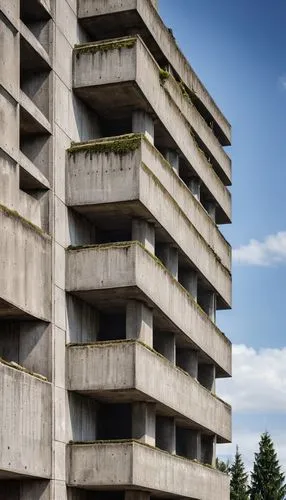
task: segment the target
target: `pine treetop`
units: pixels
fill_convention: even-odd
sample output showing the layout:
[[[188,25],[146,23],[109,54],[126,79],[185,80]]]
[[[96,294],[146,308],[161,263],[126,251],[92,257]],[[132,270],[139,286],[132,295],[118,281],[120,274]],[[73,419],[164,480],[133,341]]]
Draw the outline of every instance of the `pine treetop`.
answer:
[[[259,444],[259,451],[255,454],[255,458],[253,468],[251,475],[250,500],[284,500],[286,496],[286,492],[285,477],[281,470],[273,442],[269,433],[265,432],[261,436]]]
[[[248,492],[248,476],[245,470],[244,464],[240,453],[238,447],[236,447],[236,452],[234,461],[230,469],[231,480],[230,483],[230,496],[231,500],[248,500],[249,497]]]

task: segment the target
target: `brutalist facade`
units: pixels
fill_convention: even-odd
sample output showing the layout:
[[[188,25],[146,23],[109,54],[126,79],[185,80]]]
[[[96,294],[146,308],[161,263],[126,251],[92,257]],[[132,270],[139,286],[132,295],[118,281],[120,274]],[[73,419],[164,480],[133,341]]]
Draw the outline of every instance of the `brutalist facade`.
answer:
[[[231,162],[223,147],[230,145],[230,126],[176,45],[172,31],[164,25],[152,0],[72,0],[0,0],[0,309],[0,500],[58,500],[179,498],[205,500],[226,500],[229,494],[227,477],[215,469],[215,444],[231,441],[231,409],[215,395],[215,379],[231,375],[231,344],[215,324],[216,310],[231,306],[231,250],[217,226],[230,222],[231,212]]]

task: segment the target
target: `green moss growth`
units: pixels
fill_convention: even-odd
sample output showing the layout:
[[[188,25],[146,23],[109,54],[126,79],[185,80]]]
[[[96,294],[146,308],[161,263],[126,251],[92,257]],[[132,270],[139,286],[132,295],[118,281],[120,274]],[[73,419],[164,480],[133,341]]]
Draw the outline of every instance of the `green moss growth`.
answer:
[[[103,445],[119,445],[126,444],[131,446],[135,444],[152,450],[169,456],[173,457],[174,460],[179,459],[177,460],[182,460],[186,462],[195,464],[200,467],[207,467],[213,469],[217,474],[222,474],[222,472],[217,470],[216,468],[209,464],[206,464],[194,459],[187,458],[179,455],[174,455],[169,453],[169,452],[155,446],[149,445],[151,444],[144,443],[139,440],[130,438],[132,439],[110,440],[106,440],[84,441],[69,441],[69,444],[75,446],[80,446]]]
[[[0,211],[6,215],[7,216],[17,220],[29,229],[32,230],[42,237],[50,239],[50,236],[46,233],[38,226],[34,224],[30,221],[21,216],[16,210],[13,210],[5,206],[0,204]]]
[[[154,182],[159,188],[163,193],[165,198],[168,198],[176,208],[178,212],[188,225],[191,226],[196,235],[200,240],[203,245],[208,247],[216,261],[220,264],[224,271],[230,276],[230,271],[222,263],[221,258],[215,253],[212,247],[208,244],[195,227],[190,221],[181,208],[174,198],[170,194],[167,190],[161,183],[158,179],[144,163],[142,163],[142,169],[146,172],[148,176],[152,177]]]
[[[78,143],[72,144],[70,148],[67,150],[69,155],[73,156],[77,153],[85,152],[91,155],[93,154],[112,153],[122,156],[126,155],[134,151],[140,147],[141,141],[143,137],[143,134],[125,134],[127,135],[117,136],[109,138],[98,139],[94,141],[89,141],[85,143]]]
[[[0,363],[9,367],[25,373],[46,382],[47,380],[48,379],[44,376],[40,374],[33,372],[30,371],[21,365],[15,362],[9,362],[0,357]]]
[[[106,52],[111,50],[122,49],[130,49],[134,47],[137,41],[136,37],[128,37],[128,38],[109,40],[102,42],[98,43],[94,42],[82,44],[77,44],[74,49],[76,53],[77,58],[82,54],[93,54],[99,52]]]
[[[98,251],[115,248],[123,248],[128,249],[134,245],[138,244],[144,248],[144,246],[138,241],[125,241],[123,242],[115,242],[111,243],[95,244],[82,245],[74,246],[70,245],[67,249],[67,250],[72,251],[77,251],[86,249],[90,249],[92,248]]]
[[[168,78],[169,78],[170,74],[170,72],[161,68],[160,67],[159,74],[160,80],[163,85]]]
[[[69,246],[67,249],[71,251],[77,251],[79,250],[93,248],[98,251],[103,250],[108,250],[114,248],[123,248],[127,250],[135,246],[140,247],[145,253],[149,255],[156,264],[159,265],[163,272],[169,276],[175,285],[175,286],[180,288],[182,292],[186,295],[189,301],[196,307],[203,318],[211,321],[206,313],[194,299],[190,293],[186,290],[170,272],[164,265],[160,259],[149,251],[144,246],[141,242],[137,241],[126,241],[122,242],[107,244],[98,244],[79,246]],[[231,344],[230,340],[226,337],[224,333],[213,323],[213,328],[219,336],[221,336],[227,344]]]
[[[186,98],[191,100],[191,99],[187,90],[187,88],[182,80],[181,79],[178,83],[180,89],[183,96]]]

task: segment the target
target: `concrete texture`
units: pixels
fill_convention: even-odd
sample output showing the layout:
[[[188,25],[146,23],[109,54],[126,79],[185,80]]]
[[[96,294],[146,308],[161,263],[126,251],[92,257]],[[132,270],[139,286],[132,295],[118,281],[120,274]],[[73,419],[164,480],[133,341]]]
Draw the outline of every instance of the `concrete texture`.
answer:
[[[231,128],[228,122],[221,112],[208,92],[193,70],[189,63],[183,55],[177,45],[173,35],[165,25],[148,0],[125,0],[124,4],[119,0],[113,0],[107,3],[103,0],[97,0],[96,6],[92,0],[84,0],[80,3],[78,14],[81,21],[88,31],[94,35],[97,32],[98,37],[100,37],[100,23],[104,20],[108,27],[108,38],[125,35],[131,31],[135,23],[137,28],[136,32],[141,34],[151,51],[158,60],[164,56],[191,92],[191,94],[196,96],[200,110],[204,117],[210,115],[216,126],[216,131],[223,145],[230,144],[231,134]],[[126,17],[126,11],[133,13]]]
[[[214,319],[216,309],[230,307],[231,250],[216,225],[231,222],[231,196],[226,186],[231,182],[231,163],[222,146],[229,143],[231,128],[175,44],[173,36],[159,18],[157,0],[79,0],[0,0],[0,218],[1,240],[0,316],[1,322],[0,355],[0,499],[23,500],[147,500],[166,497],[225,500],[229,497],[227,478],[186,458],[214,464],[216,443],[227,442],[231,439],[231,409],[214,395],[216,377],[227,376],[231,373],[231,346],[200,306]],[[102,439],[135,439],[139,442],[114,445],[99,444]],[[78,45],[120,36],[123,40],[86,46],[83,51]],[[99,440],[94,446],[75,448],[67,443]],[[100,242],[107,246],[73,251],[68,246],[93,245]],[[215,297],[212,312],[202,297],[206,291]],[[100,141],[101,154],[96,141],[108,134],[110,150]],[[162,258],[171,273],[157,259],[161,244]],[[113,137],[126,134],[131,137],[118,140]],[[72,146],[80,142],[79,154]],[[141,243],[121,244],[132,239]],[[166,64],[170,74],[162,72]],[[84,344],[98,342],[91,348]]]
[[[162,145],[170,148],[175,143],[188,163],[201,179],[211,194],[215,197],[215,187],[220,186],[221,192],[225,189],[205,156],[199,149],[191,133],[189,124],[181,112],[175,101],[171,99],[165,88],[161,86],[160,75],[160,68],[147,49],[140,37],[130,37],[127,41],[116,39],[109,44],[110,50],[96,50],[99,42],[77,48],[74,53],[74,87],[78,95],[96,107],[102,116],[107,117],[116,109],[118,114],[124,118],[133,107],[134,111],[139,107],[157,115],[160,127],[166,129],[171,136],[165,135]],[[128,94],[129,107],[126,109],[123,102],[124,98]],[[130,46],[126,47],[120,45],[129,42]],[[119,88],[117,92],[113,92],[115,87]],[[116,44],[120,44],[117,49]],[[140,92],[136,91],[136,86]]]
[[[160,183],[160,174],[164,169],[163,163],[158,159],[159,169],[158,178],[153,175],[153,165],[157,163],[155,153],[153,159],[149,163],[151,170],[145,166],[144,160],[148,159],[148,155],[144,156],[144,151],[132,152],[122,157],[113,153],[109,155],[105,153],[88,155],[84,163],[83,158],[86,153],[80,151],[70,158],[68,170],[68,202],[71,206],[75,206],[84,213],[90,213],[114,211],[119,218],[120,210],[120,202],[134,200],[130,213],[134,214],[136,208],[135,201],[141,205],[137,207],[138,215],[150,219],[150,213],[154,216],[154,221],[162,227],[190,260],[195,265],[214,287],[225,303],[231,305],[231,278],[228,270],[230,266],[230,253],[228,244],[222,238],[217,228],[207,217],[208,227],[204,225],[204,211],[179,180],[173,187],[174,198],[169,197],[164,185]],[[206,233],[207,241],[202,240],[200,231],[203,226],[213,232]],[[212,241],[216,250],[221,249],[217,257],[208,244]],[[169,181],[171,183],[176,174],[169,172],[170,176]],[[184,209],[183,213],[178,209],[177,200]],[[114,208],[105,206],[107,202],[116,205]],[[122,211],[126,212],[126,205],[122,205]],[[192,213],[191,205],[198,210]],[[170,213],[170,217],[166,218],[166,213]],[[215,244],[220,241],[220,248]],[[105,204],[102,208],[96,205]],[[219,260],[224,257],[223,263]],[[175,277],[177,272],[174,267]]]
[[[0,296],[1,300],[11,304],[12,308],[18,308],[16,315],[31,315],[44,320],[50,320],[51,314],[50,286],[51,252],[51,241],[49,237],[35,228],[12,212],[0,208],[0,227],[2,227],[0,245],[0,259],[3,263],[0,281],[1,285],[0,292]],[[0,306],[0,315],[5,318],[14,315],[13,311],[9,312],[9,306],[2,308]]]
[[[157,408],[165,409],[164,413],[170,416],[176,415],[176,419],[182,425],[189,426],[193,423],[204,429],[208,429],[217,434],[221,441],[228,442],[231,438],[231,412],[230,407],[214,396],[190,376],[177,368],[165,359],[149,349],[140,343],[130,342],[105,343],[68,348],[68,388],[73,391],[99,398],[103,397],[107,400],[112,401],[140,400],[147,402],[151,400],[157,403]]]
[[[22,474],[26,476],[49,478],[51,474],[51,403],[52,389],[50,384],[28,374],[0,362],[0,400],[6,403],[0,405],[0,425],[1,429],[0,438],[1,451],[0,464],[0,478],[10,477],[14,474]]]
[[[70,462],[69,485],[86,488],[103,488],[112,483],[113,487],[145,489],[155,494],[159,492],[195,499],[208,500],[221,500],[229,496],[229,479],[227,475],[194,462],[176,457],[169,454],[136,442],[121,443],[83,444],[69,445]]]
[[[159,314],[173,323],[173,331],[178,331],[182,333],[186,341],[194,344],[208,355],[224,373],[231,373],[231,349],[230,342],[215,326],[190,296],[170,275],[163,266],[139,245],[135,244],[98,246],[67,252],[66,285],[67,290],[90,302],[100,303],[101,300],[110,300],[110,294],[107,290],[117,289],[117,294],[130,299],[136,296],[148,301],[151,306],[155,306]]]

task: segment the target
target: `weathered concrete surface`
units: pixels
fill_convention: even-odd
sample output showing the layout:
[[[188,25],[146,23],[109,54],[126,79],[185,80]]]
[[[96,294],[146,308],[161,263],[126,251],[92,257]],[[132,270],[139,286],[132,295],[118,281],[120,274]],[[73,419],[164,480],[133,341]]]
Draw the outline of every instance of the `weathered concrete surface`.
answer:
[[[108,207],[106,203],[119,203],[125,201],[135,200],[139,204],[138,215],[145,216],[150,221],[150,213],[154,218],[154,222],[166,231],[168,235],[184,254],[215,289],[228,307],[231,303],[230,248],[215,225],[207,215],[203,208],[183,183],[151,145],[142,138],[139,150],[122,156],[112,153],[108,154],[104,153],[98,154],[81,151],[70,156],[68,169],[67,182],[68,204],[72,206],[83,207],[87,213],[86,205],[98,205],[103,204],[101,211],[106,214],[109,209],[115,211],[120,216],[120,204],[116,208]],[[122,209],[126,214],[126,206],[122,204]],[[135,210],[135,202],[132,206],[133,215]],[[144,209],[142,213],[141,204]]]
[[[0,362],[0,426],[1,430],[0,437],[0,475],[3,477],[12,473],[45,478],[49,478],[51,473],[51,394],[51,385],[47,382],[4,364]]]
[[[95,4],[93,0],[81,0],[79,7],[78,14],[80,19],[89,32],[95,34],[99,37],[104,38],[104,30],[108,27],[108,33],[107,37],[122,36],[130,32],[134,33],[134,28],[136,25],[136,32],[141,34],[145,42],[157,60],[162,60],[167,59],[180,78],[190,90],[198,102],[199,109],[205,117],[210,117],[214,122],[216,131],[223,145],[230,144],[231,136],[231,129],[230,125],[184,56],[176,43],[173,35],[170,31],[164,24],[161,18],[148,0],[112,0],[108,2],[104,0],[97,0]]]
[[[139,37],[130,37],[125,41],[115,40],[109,43],[110,50],[96,50],[100,42],[84,45],[74,50],[74,87],[77,93],[84,99],[95,106],[99,113],[113,112],[116,108],[118,116],[125,116],[133,108],[142,108],[151,113],[155,113],[163,126],[167,130],[171,137],[169,146],[175,143],[186,159],[200,178],[220,206],[223,200],[226,189],[205,156],[200,150],[191,132],[189,124],[179,108],[161,83],[160,76],[160,69],[156,62],[148,51],[145,45]],[[116,42],[131,44],[127,47],[121,46],[116,48]],[[115,86],[119,90],[115,92]]]
[[[0,278],[0,299],[8,303],[7,309],[2,310],[0,307],[0,315],[3,317],[9,316],[9,304],[13,307],[20,309],[24,314],[28,314],[37,318],[46,320],[50,320],[51,313],[51,241],[49,237],[38,229],[33,227],[26,221],[22,219],[14,213],[0,206],[0,225],[1,229],[0,248],[1,275]]]
[[[126,342],[104,343],[68,347],[67,370],[67,386],[69,390],[79,392],[96,397],[104,397],[113,401],[126,401],[128,394],[131,401],[135,399],[157,402],[157,406],[163,405],[168,415],[175,416],[182,426],[188,426],[192,422],[218,435],[221,442],[227,442],[231,440],[231,410],[229,406],[214,396],[189,375],[173,365],[164,358],[137,341]]]
[[[214,363],[218,365],[218,374],[221,370],[227,374],[231,373],[231,346],[229,341],[211,321],[187,292],[167,271],[160,262],[135,242],[131,243],[88,247],[84,249],[72,250],[67,251],[66,260],[66,289],[91,302],[109,299],[113,299],[109,292],[118,298],[121,294],[130,299],[139,297],[156,307],[164,317],[168,318],[173,324],[172,331],[179,331],[183,334],[186,341],[193,343],[205,352]],[[116,288],[116,296],[112,290]]]
[[[197,230],[220,259],[225,267],[230,270],[231,266],[231,248],[198,200],[194,197],[183,181],[175,174],[163,157],[148,141],[142,139],[138,144],[138,148],[134,151],[126,152],[122,157],[111,152],[102,154],[93,152],[86,155],[86,151],[75,148],[72,155],[68,155],[66,187],[67,205],[74,206],[111,203],[115,198],[115,192],[118,201],[127,201],[139,198],[139,190],[137,185],[139,174],[138,170],[142,170],[142,164],[146,165],[164,187]],[[229,191],[225,190],[225,196],[222,203],[226,213],[230,218],[231,206],[231,199]],[[114,140],[115,144],[125,140],[123,135],[122,139]]]
[[[180,458],[148,446],[132,441],[131,442],[69,445],[70,460],[69,475],[69,485],[86,488],[103,488],[112,485],[113,487],[146,489],[153,493],[160,492],[167,494],[172,494],[197,500],[227,500],[229,496],[229,480],[228,476],[216,470],[201,465],[190,460]]]
[[[186,97],[178,83],[172,75],[170,74],[168,78],[162,82],[164,87],[181,111],[193,130],[196,136],[199,140],[203,149],[213,165],[217,173],[226,185],[230,185],[232,176],[231,167],[231,160],[217,139],[212,130],[207,124],[192,102]]]

